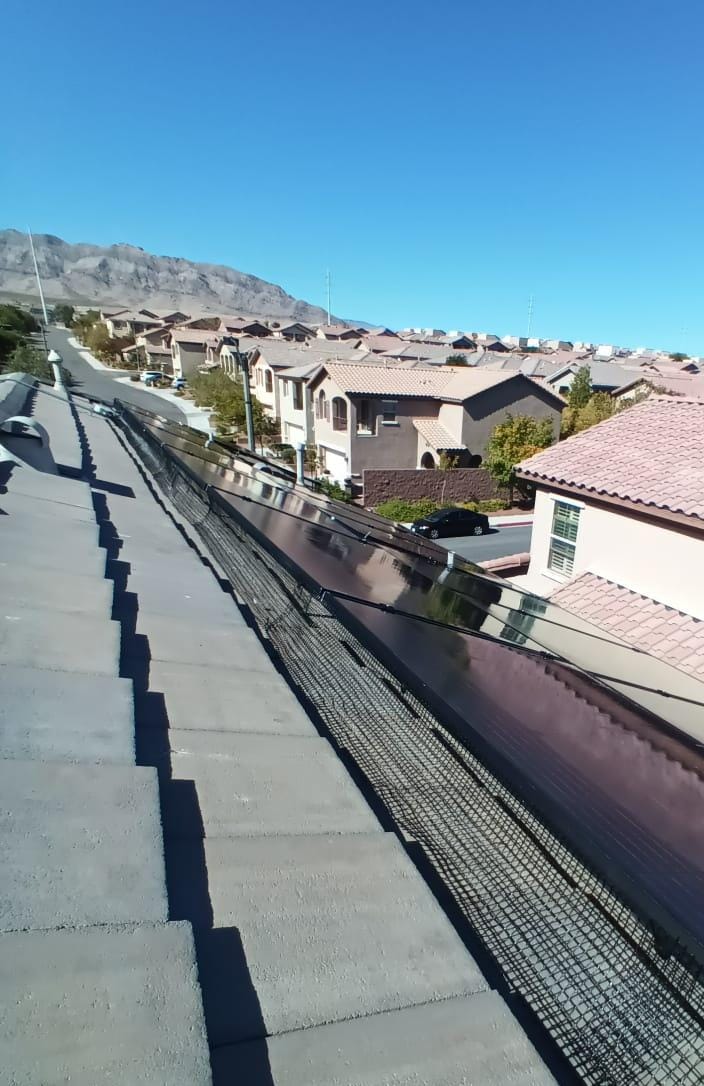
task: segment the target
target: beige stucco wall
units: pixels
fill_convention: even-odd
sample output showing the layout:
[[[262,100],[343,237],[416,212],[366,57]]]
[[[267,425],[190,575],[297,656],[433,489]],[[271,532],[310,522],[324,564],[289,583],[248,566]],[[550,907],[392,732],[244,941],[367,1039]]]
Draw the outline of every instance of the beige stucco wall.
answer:
[[[197,344],[177,343],[172,351],[174,375],[185,377],[192,374],[204,363],[206,355],[206,351],[204,346]]]
[[[276,377],[279,385],[278,399],[281,423],[282,441],[289,441],[295,444],[296,441],[303,441],[307,444],[314,444],[314,439],[308,391],[304,381],[295,382],[289,378],[287,393],[284,389],[284,378]],[[303,407],[299,410],[294,407],[294,386],[297,383],[302,386],[302,399]],[[287,426],[298,428],[293,434],[287,434]]]
[[[704,537],[686,535],[676,529],[638,519],[632,516],[581,502],[575,502],[581,509],[575,553],[574,577],[585,571],[594,573],[698,618],[704,620],[704,580],[698,572],[704,567]],[[556,492],[541,491],[537,493],[531,545],[531,559],[529,573],[512,581],[542,595],[549,595],[568,579],[548,570],[549,541],[555,500],[572,501]]]
[[[260,403],[265,410],[266,414],[272,418],[279,418],[278,388],[275,373],[260,355],[251,368],[251,392]],[[267,372],[271,374],[272,388],[271,393],[266,390],[265,378]]]

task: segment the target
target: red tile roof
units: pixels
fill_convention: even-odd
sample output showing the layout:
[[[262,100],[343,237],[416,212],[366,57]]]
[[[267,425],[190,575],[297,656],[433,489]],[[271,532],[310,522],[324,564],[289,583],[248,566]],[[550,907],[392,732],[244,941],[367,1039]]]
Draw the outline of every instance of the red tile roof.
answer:
[[[518,464],[518,473],[526,479],[569,485],[593,494],[619,498],[643,505],[704,520],[704,401],[655,397],[627,409],[617,415]]]
[[[592,622],[606,632],[704,681],[704,622],[587,571],[552,594],[550,600],[584,619]]]

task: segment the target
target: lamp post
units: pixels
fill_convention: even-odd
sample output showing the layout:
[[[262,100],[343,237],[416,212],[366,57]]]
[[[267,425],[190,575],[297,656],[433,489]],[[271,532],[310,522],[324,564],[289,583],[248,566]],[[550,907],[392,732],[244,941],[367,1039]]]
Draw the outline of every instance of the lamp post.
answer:
[[[47,358],[52,367],[54,378],[54,388],[60,389],[65,387],[62,369],[62,357],[55,349],[50,349]]]
[[[252,408],[249,369],[249,355],[242,356],[239,349],[239,339],[235,338],[234,341],[237,364],[242,374],[245,412],[247,432],[247,442],[249,450],[255,452],[255,439]]]
[[[296,445],[296,480],[297,484],[302,485],[305,483],[304,468],[305,443],[299,441]]]

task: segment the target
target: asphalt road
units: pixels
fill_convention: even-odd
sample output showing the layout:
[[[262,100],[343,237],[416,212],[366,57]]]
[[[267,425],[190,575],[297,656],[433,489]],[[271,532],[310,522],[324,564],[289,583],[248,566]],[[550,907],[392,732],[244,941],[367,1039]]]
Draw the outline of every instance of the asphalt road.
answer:
[[[68,343],[71,333],[63,329],[51,327],[47,331],[47,339],[50,347],[58,351],[62,357],[73,378],[75,391],[111,402],[116,396],[124,401],[157,413],[174,421],[185,422],[186,417],[175,404],[156,396],[137,384],[117,383],[110,371],[97,370],[82,358],[79,352]],[[115,371],[116,376],[125,376],[120,371]]]
[[[436,542],[463,557],[475,562],[530,551],[532,526],[509,526],[497,529],[492,528],[489,534],[476,537],[472,536],[440,538]]]

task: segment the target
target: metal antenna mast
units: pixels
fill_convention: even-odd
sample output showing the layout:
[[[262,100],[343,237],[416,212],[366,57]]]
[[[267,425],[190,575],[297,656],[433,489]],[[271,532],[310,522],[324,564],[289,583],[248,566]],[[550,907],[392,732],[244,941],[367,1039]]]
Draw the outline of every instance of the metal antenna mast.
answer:
[[[42,285],[39,273],[35,250],[31,231],[28,227],[28,232],[29,238],[35,273],[45,326],[48,325],[48,318]]]

